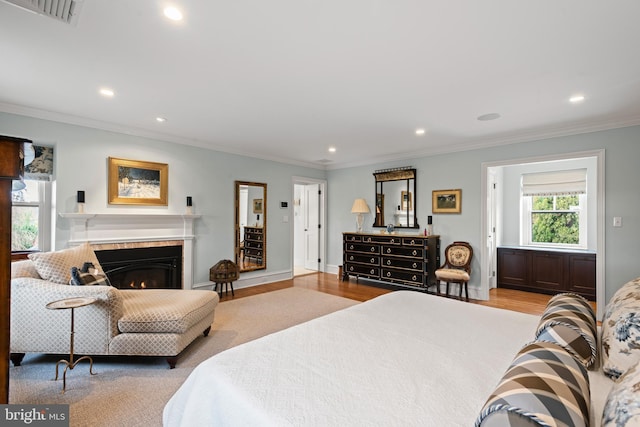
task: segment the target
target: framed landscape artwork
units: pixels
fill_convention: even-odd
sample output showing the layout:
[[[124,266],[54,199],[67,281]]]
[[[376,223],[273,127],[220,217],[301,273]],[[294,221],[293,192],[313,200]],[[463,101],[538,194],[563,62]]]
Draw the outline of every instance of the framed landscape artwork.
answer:
[[[432,193],[432,213],[461,213],[461,189],[451,189],[449,190],[434,190]]]
[[[168,206],[168,164],[123,159],[108,157],[108,204],[154,205],[163,206]]]
[[[258,214],[263,213],[263,199],[254,199],[253,202],[253,213],[254,213]]]

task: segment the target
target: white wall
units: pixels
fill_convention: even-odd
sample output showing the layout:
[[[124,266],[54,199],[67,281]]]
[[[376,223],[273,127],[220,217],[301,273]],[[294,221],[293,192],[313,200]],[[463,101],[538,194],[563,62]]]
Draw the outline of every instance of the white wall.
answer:
[[[472,267],[474,271],[480,271],[481,227],[481,174],[482,164],[517,159],[532,158],[547,155],[605,149],[605,203],[606,207],[605,230],[605,291],[607,301],[621,285],[640,275],[640,270],[637,266],[637,256],[640,251],[640,200],[637,185],[640,180],[640,126],[549,139],[419,158],[403,162],[382,163],[369,166],[328,172],[328,264],[336,266],[342,263],[342,231],[353,231],[355,222],[349,208],[355,198],[364,197],[370,206],[374,205],[375,190],[373,172],[377,169],[401,166],[414,166],[417,170],[417,212],[419,225],[424,229],[427,215],[431,215],[431,191],[441,189],[462,189],[462,214],[433,215],[434,234],[440,234],[443,248],[454,240],[470,241],[476,254]],[[623,228],[612,228],[612,216],[623,216]],[[473,274],[470,286],[479,288],[481,274]],[[369,215],[365,220],[366,230],[372,230],[373,218]],[[513,214],[505,212],[504,217]]]
[[[86,191],[85,211],[92,213],[185,213],[186,195],[193,196],[194,213],[203,215],[196,223],[196,236],[194,250],[194,283],[208,281],[210,267],[220,260],[234,258],[234,181],[238,180],[267,183],[267,269],[243,274],[242,278],[255,278],[254,283],[269,281],[268,277],[292,270],[290,224],[282,221],[283,210],[279,205],[280,201],[290,201],[292,190],[291,176],[297,176],[324,179],[325,171],[283,164],[139,137],[4,113],[0,113],[0,134],[27,138],[41,144],[55,146],[55,178],[56,196],[54,202],[56,212],[74,212],[77,189]],[[169,164],[168,203],[167,207],[119,205],[109,205],[107,197],[107,159],[111,157],[165,163]],[[55,226],[55,249],[64,248],[69,237],[69,223],[58,216]]]

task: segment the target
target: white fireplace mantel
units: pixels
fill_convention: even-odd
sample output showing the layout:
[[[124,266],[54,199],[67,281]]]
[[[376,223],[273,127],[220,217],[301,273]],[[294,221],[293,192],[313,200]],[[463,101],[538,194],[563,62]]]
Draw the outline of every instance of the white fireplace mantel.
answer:
[[[193,282],[193,241],[195,237],[194,228],[194,221],[202,216],[195,214],[122,214],[60,213],[59,215],[70,222],[70,232],[69,245],[74,246],[87,242],[93,245],[116,243],[128,243],[179,240],[183,241],[183,288],[191,289]]]

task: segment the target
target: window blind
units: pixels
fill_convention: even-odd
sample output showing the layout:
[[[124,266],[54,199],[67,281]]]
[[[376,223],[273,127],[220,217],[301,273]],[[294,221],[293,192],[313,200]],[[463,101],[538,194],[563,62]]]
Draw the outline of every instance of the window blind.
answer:
[[[572,194],[586,194],[586,169],[576,169],[574,170],[566,170],[525,174],[522,175],[522,194],[526,196],[548,196]]]

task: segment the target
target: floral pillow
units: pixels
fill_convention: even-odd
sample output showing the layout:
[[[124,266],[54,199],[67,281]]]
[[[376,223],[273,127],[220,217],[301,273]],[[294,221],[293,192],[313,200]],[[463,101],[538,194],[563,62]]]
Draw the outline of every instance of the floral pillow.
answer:
[[[601,342],[602,368],[605,375],[615,379],[621,376],[640,361],[640,277],[627,283],[615,293],[606,308],[602,323],[602,338]]]
[[[613,387],[608,395],[603,413],[602,426],[605,427],[635,426],[640,425],[640,364],[637,364],[626,372]]]

